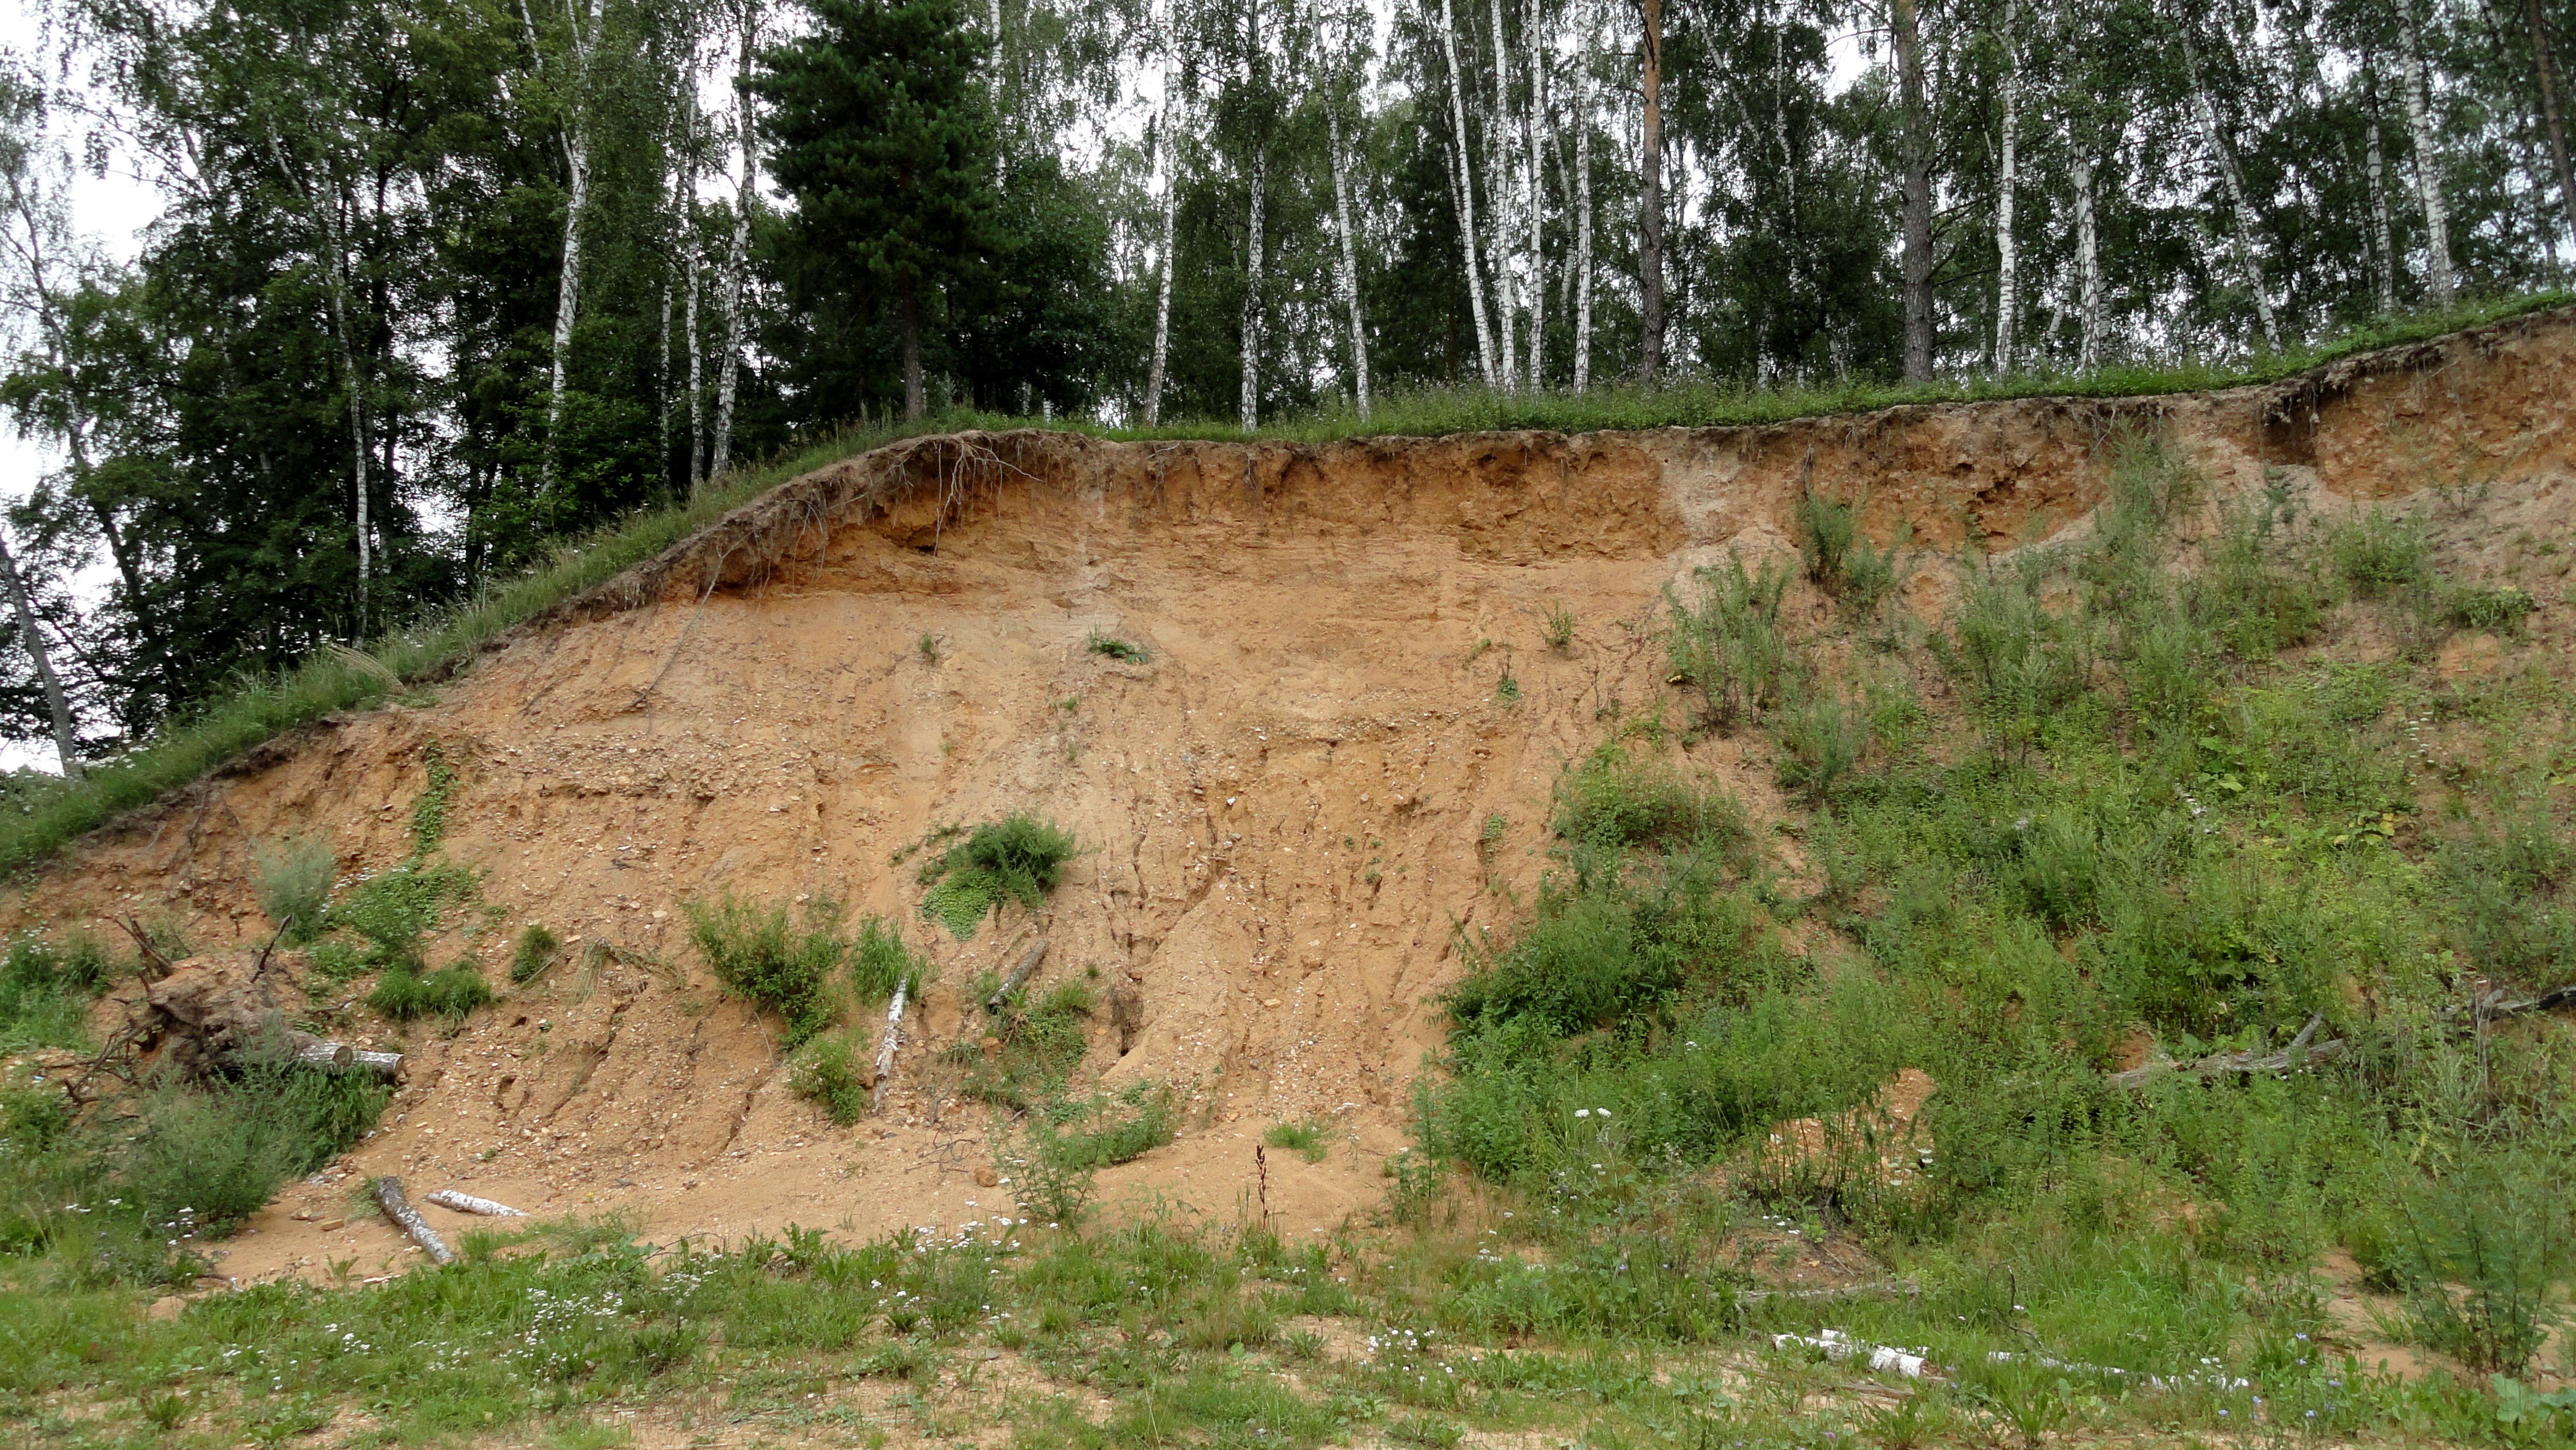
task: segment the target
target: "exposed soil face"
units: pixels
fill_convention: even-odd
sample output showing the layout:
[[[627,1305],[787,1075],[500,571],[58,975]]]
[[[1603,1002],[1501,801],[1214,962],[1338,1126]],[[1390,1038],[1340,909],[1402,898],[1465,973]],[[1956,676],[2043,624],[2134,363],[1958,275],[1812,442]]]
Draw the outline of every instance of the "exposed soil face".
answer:
[[[400,1241],[373,1218],[342,1223],[358,1175],[400,1172],[416,1194],[451,1186],[542,1214],[625,1210],[654,1238],[824,1225],[863,1234],[1017,1214],[1009,1186],[989,1183],[993,1124],[934,1055],[984,1031],[972,984],[1042,932],[1053,941],[1038,985],[1078,975],[1142,1001],[1132,1032],[1095,1018],[1086,1070],[1110,1087],[1152,1078],[1193,1091],[1180,1140],[1102,1177],[1103,1199],[1146,1194],[1227,1219],[1259,1191],[1252,1150],[1269,1124],[1316,1117],[1332,1125],[1326,1161],[1269,1153],[1267,1204],[1292,1234],[1323,1230],[1381,1200],[1380,1160],[1403,1144],[1409,1086],[1441,1038],[1434,999],[1461,971],[1458,938],[1520,920],[1545,868],[1551,785],[1620,716],[1667,710],[1663,593],[1729,553],[1786,554],[1801,489],[1860,497],[1874,538],[1911,528],[1910,606],[1937,613],[1960,550],[2006,548],[2080,527],[2105,490],[2108,441],[2123,427],[2164,427],[2226,491],[2280,486],[2327,510],[2445,490],[2441,523],[2472,573],[2518,580],[2552,606],[2564,595],[2571,482],[2567,418],[2576,318],[2529,318],[2267,388],[2131,403],[2040,401],[1916,408],[1752,429],[1374,440],[1333,445],[1122,444],[1036,433],[906,444],[811,475],[505,643],[426,705],[347,718],[88,841],[13,901],[28,924],[166,914],[207,950],[266,938],[248,883],[252,840],[327,829],[344,872],[401,861],[429,741],[461,776],[447,810],[447,854],[480,869],[493,915],[433,945],[434,966],[468,955],[504,995],[457,1032],[358,1021],[359,1038],[407,1038],[409,1081],[379,1131],[320,1181],[292,1187],[229,1251],[234,1276],[396,1264]],[[787,1091],[773,1027],[719,994],[689,941],[680,903],[729,891],[762,901],[824,895],[896,920],[939,968],[880,1117],[843,1131]],[[1042,913],[1007,907],[962,943],[920,916],[913,847],[933,831],[1026,808],[1056,820],[1086,847]],[[507,935],[533,920],[573,940],[568,961],[532,987],[506,988]],[[1692,768],[1730,781],[1758,823],[1777,817],[1775,794],[1736,741],[1693,746]],[[1142,664],[1094,653],[1094,634],[1140,645]],[[1563,649],[1546,640],[1554,608],[1575,619]]]

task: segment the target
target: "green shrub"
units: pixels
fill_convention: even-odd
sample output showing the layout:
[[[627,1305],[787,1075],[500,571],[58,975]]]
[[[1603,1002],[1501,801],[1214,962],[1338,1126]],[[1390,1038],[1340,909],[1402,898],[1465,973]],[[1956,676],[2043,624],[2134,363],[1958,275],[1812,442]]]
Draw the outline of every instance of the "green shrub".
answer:
[[[1550,601],[1543,607],[1543,635],[1549,647],[1561,653],[1569,651],[1574,639],[1577,623],[1576,615],[1560,601]]]
[[[5,957],[0,957],[0,1054],[38,1047],[79,1047],[88,1043],[87,1018],[90,1004],[107,983],[111,968],[107,951],[95,938],[81,935],[59,943],[31,933],[23,933],[9,940]]]
[[[1085,641],[1088,652],[1123,662],[1141,664],[1151,661],[1149,652],[1136,644],[1092,630]]]
[[[443,842],[446,825],[446,810],[458,782],[455,771],[447,762],[440,744],[434,738],[425,744],[422,753],[426,787],[413,803],[410,820],[415,860],[425,858]]]
[[[1723,729],[1759,720],[1789,683],[1792,660],[1778,614],[1789,576],[1773,559],[1748,574],[1740,557],[1731,557],[1727,567],[1699,569],[1700,594],[1696,605],[1671,597],[1672,626],[1666,640],[1672,673],[1700,693],[1709,721]]]
[[[1778,757],[1775,774],[1782,788],[1798,793],[1810,806],[1819,805],[1858,765],[1866,737],[1866,725],[1858,712],[1829,692],[1819,691],[1781,713],[1777,722]]]
[[[2518,634],[2525,619],[2539,608],[2539,601],[2527,591],[2511,586],[2488,589],[2462,585],[2447,590],[2441,602],[2445,622],[2456,628],[2506,634]]]
[[[971,1063],[962,1093],[1019,1112],[1059,1097],[1068,1077],[1080,1063],[1088,1046],[1086,1023],[1097,1007],[1096,995],[1085,981],[1067,981],[1053,986],[1033,1002],[1006,1002],[1001,1018],[989,1030],[999,1040],[998,1050],[987,1058],[976,1044],[963,1044],[958,1055]],[[976,993],[979,999],[990,987]]]
[[[165,1080],[153,1086],[140,1105],[139,1132],[117,1154],[116,1171],[122,1195],[136,1202],[157,1226],[222,1231],[262,1207],[287,1179],[311,1172],[345,1149],[376,1123],[392,1091],[366,1074],[329,1074],[284,1065],[282,1054],[256,1061],[235,1080],[200,1086]]]
[[[2083,621],[2043,603],[2042,587],[2049,576],[2050,560],[2036,556],[2007,566],[1986,567],[1968,581],[1947,639],[1936,639],[1936,647],[1950,673],[1964,685],[1992,751],[2022,754],[2037,742],[2043,724],[2077,698],[2089,683],[2094,642]]]
[[[969,938],[983,914],[1003,899],[1013,899],[1034,910],[1060,881],[1063,865],[1078,852],[1073,836],[1027,812],[1015,812],[998,822],[979,825],[963,843],[924,864],[918,879],[929,888],[921,907],[926,917],[943,922],[960,941]]]
[[[1598,848],[1675,847],[1705,838],[1730,846],[1745,836],[1741,809],[1729,795],[1695,791],[1675,768],[1656,760],[1638,759],[1615,741],[1598,748],[1557,783],[1555,829],[1567,840]]]
[[[822,1106],[836,1125],[847,1127],[859,1121],[867,1111],[869,1092],[862,1082],[865,1049],[842,1032],[826,1032],[811,1039],[790,1059],[789,1088],[799,1096]]]
[[[2564,1193],[2528,1160],[2520,1163],[2480,1162],[2415,1188],[2406,1199],[2397,1255],[2409,1290],[2408,1325],[2418,1340],[2479,1370],[2519,1375],[2563,1316],[2552,1287],[2576,1257],[2568,1248],[2571,1220]]]
[[[426,975],[404,964],[385,968],[367,999],[367,1006],[389,1019],[406,1022],[433,1015],[460,1020],[493,1000],[493,992],[474,966],[462,962]]]
[[[915,996],[929,972],[929,962],[906,946],[894,924],[872,915],[863,920],[851,954],[849,981],[857,1001],[864,1006],[889,1000],[899,983],[909,982]]]
[[[337,869],[328,834],[318,832],[252,844],[252,857],[255,899],[273,924],[285,927],[287,942],[298,945],[318,937],[327,927],[326,912]]]
[[[419,967],[420,938],[442,926],[448,908],[471,898],[479,887],[478,877],[470,868],[445,864],[406,863],[361,879],[329,914],[330,925],[350,929],[369,943],[368,958],[375,965]]]
[[[1058,1101],[1033,1108],[1023,1120],[1018,1146],[1006,1156],[1015,1171],[1015,1187],[1023,1207],[1055,1223],[1078,1224],[1086,1213],[1099,1169],[1129,1161],[1172,1141],[1178,1129],[1179,1095],[1167,1084],[1139,1082],[1119,1093],[1074,1101]]]
[[[1860,529],[1860,516],[1867,503],[1866,497],[1847,504],[1810,491],[1803,493],[1796,504],[1797,541],[1808,579],[1825,593],[1841,601],[1853,618],[1867,617],[1895,585],[1903,534],[1884,549],[1873,548]]]
[[[561,943],[552,931],[540,923],[532,922],[523,928],[515,944],[509,978],[515,984],[524,985],[534,981],[559,959],[562,949]]]
[[[2261,661],[2314,636],[2323,623],[2331,592],[2318,575],[2311,550],[2293,546],[2283,528],[2281,506],[2268,502],[2234,505],[2222,511],[2218,533],[2203,545],[2202,569],[2184,586],[2191,618],[2240,659]]]
[[[2421,517],[2397,517],[2375,508],[2364,515],[2339,521],[2329,528],[2327,546],[2337,576],[2356,598],[2377,600],[2430,581],[2432,574],[2431,550]]]
[[[694,939],[717,978],[732,994],[779,1013],[785,1023],[783,1045],[791,1051],[831,1025],[837,1014],[832,982],[852,950],[841,929],[842,911],[838,903],[818,897],[805,905],[802,926],[793,923],[786,903],[757,907],[728,895],[717,903],[685,903]]]

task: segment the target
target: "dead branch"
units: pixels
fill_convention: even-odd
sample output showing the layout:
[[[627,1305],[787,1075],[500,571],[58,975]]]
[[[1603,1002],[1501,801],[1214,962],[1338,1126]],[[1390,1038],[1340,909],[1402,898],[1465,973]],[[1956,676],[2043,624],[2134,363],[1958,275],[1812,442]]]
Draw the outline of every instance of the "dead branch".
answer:
[[[501,1217],[526,1216],[524,1212],[496,1201],[450,1189],[441,1189],[424,1195],[425,1202],[458,1212],[482,1216]]]
[[[2109,1081],[2122,1088],[2137,1088],[2168,1073],[2179,1072],[2206,1079],[2230,1075],[2286,1071],[2320,1062],[2339,1059],[2349,1053],[2349,1043],[2339,1039],[2311,1044],[2324,1021],[2322,1012],[2310,1019],[2285,1050],[2266,1054],[2250,1050],[2210,1055],[2185,1066],[2159,1060],[2113,1075]]]
[[[901,1023],[908,996],[909,977],[899,979],[889,1010],[878,1059],[870,1106],[871,1115],[880,1111],[889,1083],[899,1045]]]
[[[138,951],[138,973],[147,985],[171,973],[174,966],[152,941],[136,919],[130,918],[118,918],[118,923],[134,941]]]
[[[399,1176],[385,1175],[373,1180],[371,1186],[374,1197],[388,1218],[399,1226],[436,1264],[452,1262],[453,1253],[438,1234],[408,1201]]]
[[[1020,990],[1034,973],[1049,949],[1050,939],[1041,935],[1019,959],[1001,985],[984,1000],[987,1013],[1000,1014],[1009,998]]]

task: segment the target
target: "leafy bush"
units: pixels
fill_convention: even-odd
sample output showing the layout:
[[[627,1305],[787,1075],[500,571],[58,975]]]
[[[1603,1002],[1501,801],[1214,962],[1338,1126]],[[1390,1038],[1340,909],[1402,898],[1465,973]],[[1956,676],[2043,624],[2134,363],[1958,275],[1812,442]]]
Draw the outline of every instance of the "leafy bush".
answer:
[[[1674,768],[1659,761],[1637,758],[1615,741],[1603,744],[1558,782],[1555,829],[1565,839],[1598,848],[1683,845],[1706,837],[1729,845],[1741,841],[1745,834],[1741,809],[1729,795],[1695,791]]]
[[[1818,690],[1780,714],[1777,725],[1777,740],[1780,750],[1775,773],[1783,789],[1797,792],[1810,806],[1820,804],[1859,763],[1867,729],[1859,713],[1829,692]]]
[[[1026,812],[1015,812],[998,822],[979,825],[963,843],[924,864],[918,879],[930,889],[921,905],[924,916],[943,922],[960,941],[969,938],[983,914],[1000,901],[1009,898],[1035,910],[1060,881],[1063,865],[1078,852],[1076,840],[1052,824]]]
[[[871,916],[863,920],[851,956],[849,978],[853,993],[862,1005],[883,1002],[892,997],[898,983],[910,982],[916,995],[930,968],[926,959],[906,947],[893,923]]]
[[[424,745],[422,755],[426,787],[414,801],[410,820],[415,859],[425,858],[443,842],[446,825],[446,809],[458,783],[457,775],[448,763],[438,742],[434,738]]]
[[[442,926],[448,907],[470,899],[479,887],[479,877],[469,868],[458,865],[407,863],[362,879],[330,913],[329,924],[353,931],[369,943],[368,959],[376,965],[419,967],[420,938]]]
[[[2563,1313],[2553,1298],[2552,1287],[2576,1256],[2568,1249],[2571,1220],[2564,1194],[2530,1165],[2483,1162],[2415,1188],[2404,1207],[2406,1229],[2397,1248],[2409,1292],[2408,1325],[2418,1339],[2478,1370],[2519,1375]]]
[[[1986,567],[1967,583],[1948,639],[1934,642],[1951,674],[1964,685],[1993,751],[2022,753],[2036,743],[2042,724],[2080,695],[2089,681],[2094,642],[2082,621],[2044,605],[2041,590],[2048,577],[2049,560],[2035,557],[2006,566]]]
[[[1827,594],[1839,599],[1855,618],[1869,615],[1895,584],[1903,535],[1884,549],[1875,549],[1861,532],[1860,519],[1867,497],[1847,504],[1810,491],[1803,493],[1796,504],[1797,542],[1809,580]]]
[[[514,947],[510,978],[513,983],[523,985],[535,981],[560,957],[562,946],[555,934],[542,924],[532,922],[522,929]]]
[[[971,1064],[962,1093],[1016,1111],[1029,1111],[1040,1102],[1055,1100],[1087,1049],[1086,1023],[1098,1004],[1088,983],[1070,981],[1057,984],[1033,1002],[1007,1002],[1000,1020],[988,1029],[999,1045],[988,1057],[977,1044],[962,1044],[957,1056]]]
[[[1772,559],[1748,574],[1740,557],[1731,557],[1727,567],[1698,570],[1701,592],[1696,605],[1671,598],[1672,627],[1666,641],[1672,672],[1702,696],[1707,718],[1722,729],[1756,721],[1774,704],[1789,681],[1792,657],[1778,618],[1789,575]]]
[[[337,869],[328,834],[318,832],[252,844],[254,898],[273,924],[284,926],[289,943],[300,944],[314,939],[327,929],[326,911]]]
[[[2442,601],[2443,616],[2452,627],[2503,634],[2518,633],[2525,619],[2539,608],[2539,601],[2527,591],[2511,586],[2487,589],[2461,585],[2449,589]]]
[[[1122,662],[1142,664],[1151,661],[1149,652],[1136,644],[1092,630],[1085,644],[1089,652]]]
[[[474,966],[461,962],[425,976],[406,964],[386,968],[366,1001],[372,1010],[398,1022],[436,1015],[460,1020],[493,1000],[493,992]]]
[[[685,903],[694,939],[719,981],[732,993],[782,1015],[785,1026],[783,1046],[792,1051],[832,1024],[838,1012],[831,986],[852,947],[841,931],[842,909],[837,903],[819,897],[806,904],[801,928],[792,921],[786,903],[757,907],[728,895],[716,903]]]
[[[107,982],[111,967],[106,949],[94,938],[80,935],[60,944],[29,932],[12,938],[0,963],[0,1054],[41,1046],[77,1047],[88,1041],[86,1021],[90,1003]]]
[[[2318,574],[2310,549],[2293,547],[2283,528],[2283,506],[2268,501],[2231,506],[2222,512],[2218,534],[2204,544],[2202,566],[2185,587],[2191,619],[2242,659],[2261,661],[2314,636],[2324,621],[2331,590]]]
[[[311,1172],[351,1145],[377,1121],[392,1091],[368,1075],[322,1073],[289,1065],[281,1052],[256,1060],[235,1080],[200,1087],[166,1080],[155,1085],[141,1104],[140,1131],[117,1155],[116,1170],[122,1194],[136,1201],[155,1224],[199,1227],[220,1232],[262,1207],[287,1179]]]
[[[2367,600],[2380,599],[2429,581],[2432,575],[2431,548],[2420,517],[2397,517],[2376,508],[2365,515],[2336,522],[2328,531],[2328,549],[2336,574],[2354,596]]]
[[[1172,1141],[1177,1131],[1179,1097],[1169,1085],[1139,1082],[1118,1094],[1044,1105],[1029,1112],[1022,1124],[1019,1143],[1006,1155],[1023,1208],[1056,1223],[1073,1226],[1086,1216],[1098,1169],[1129,1161]]]
[[[842,1032],[827,1032],[808,1040],[790,1062],[788,1083],[792,1092],[822,1106],[836,1125],[847,1127],[859,1121],[867,1111],[869,1091],[864,1082],[864,1047]]]

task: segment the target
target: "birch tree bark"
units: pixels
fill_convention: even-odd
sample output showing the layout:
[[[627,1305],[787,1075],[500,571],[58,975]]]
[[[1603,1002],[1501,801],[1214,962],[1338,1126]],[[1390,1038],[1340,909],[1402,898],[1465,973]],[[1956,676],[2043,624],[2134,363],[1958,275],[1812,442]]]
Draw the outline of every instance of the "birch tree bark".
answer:
[[[689,491],[692,499],[700,493],[709,476],[705,468],[706,420],[702,337],[700,323],[701,264],[699,255],[696,201],[698,127],[694,76],[686,77],[684,149],[679,164],[681,202],[677,217],[679,228],[679,260],[685,275],[684,325],[687,351],[687,407],[689,423]]]
[[[2384,156],[2374,65],[2365,51],[2362,69],[2367,113],[2366,142],[2366,165],[2372,215],[2372,240],[2375,250],[2378,312],[2382,315],[2393,315],[2397,308],[2398,259],[2394,248],[2391,216],[2387,199]]]
[[[1156,140],[1163,173],[1160,260],[1154,335],[1144,402],[1145,423],[1150,428],[1158,425],[1169,351],[1169,331],[1175,258],[1179,142],[1175,127],[1178,115],[1179,0],[1166,0],[1164,35],[1163,108]]]
[[[1931,381],[1933,352],[1933,303],[1931,285],[1934,267],[1931,200],[1932,138],[1916,0],[1889,0],[1889,19],[1897,58],[1900,99],[1900,168],[1902,175],[1903,380],[1912,385]]]
[[[1548,33],[1546,0],[1526,0],[1520,16],[1520,43],[1530,59],[1530,95],[1522,110],[1522,196],[1528,196],[1530,237],[1530,391],[1547,391],[1546,341],[1548,334],[1548,216],[1538,141],[1541,115],[1548,105]]]
[[[557,468],[557,436],[567,384],[567,366],[579,303],[582,262],[580,223],[587,207],[589,184],[589,142],[585,90],[601,12],[601,0],[588,0],[586,20],[578,0],[566,0],[566,20],[573,52],[566,91],[570,112],[560,141],[567,166],[567,205],[560,264],[557,309],[553,330],[544,474],[550,484]],[[527,41],[534,53],[539,41],[525,0],[521,0],[520,10]]]
[[[369,613],[372,567],[370,500],[370,455],[365,428],[362,379],[351,334],[353,315],[346,272],[348,259],[338,222],[338,195],[322,197],[291,163],[273,128],[266,136],[267,147],[284,180],[295,187],[321,234],[325,254],[321,259],[336,354],[342,373],[351,440],[354,493],[353,518],[358,578],[351,636],[351,647],[363,648]]]
[[[2442,188],[2440,151],[2431,116],[2426,67],[2422,54],[2420,31],[2411,0],[2400,0],[2398,29],[2405,85],[2404,96],[2413,154],[2412,168],[2427,233],[2427,287],[2436,306],[2448,307],[2455,299],[2456,285],[2447,232],[2447,210]]]
[[[2548,31],[2539,0],[2525,0],[2524,9],[2527,31],[2534,58],[2537,86],[2563,213],[2572,240],[2576,240],[2576,169],[2572,169]]]
[[[2234,221],[2234,248],[2239,266],[2256,307],[2261,336],[2266,350],[2277,352],[2281,347],[2277,319],[2266,288],[2255,244],[2259,223],[2249,202],[2233,153],[2221,132],[2215,105],[2205,84],[2195,46],[2186,27],[2182,39],[2198,125],[2229,200]]]
[[[2091,155],[2080,146],[2072,164],[2077,252],[2077,307],[2079,322],[2078,369],[2087,372],[2099,365],[2102,322],[2101,285],[2094,189],[2094,163]]]
[[[1487,387],[1499,386],[1495,347],[1489,321],[1479,257],[1480,247],[1474,207],[1473,154],[1469,146],[1465,109],[1466,77],[1459,64],[1453,0],[1441,0],[1441,37],[1450,80],[1450,105],[1453,135],[1453,180],[1459,208],[1461,243],[1482,374]],[[1650,5],[1659,0],[1643,0]]]
[[[1514,391],[1519,372],[1516,320],[1519,305],[1520,267],[1513,214],[1518,206],[1513,177],[1512,112],[1508,102],[1508,81],[1512,68],[1506,41],[1500,0],[1488,0],[1492,67],[1482,160],[1486,178],[1491,236],[1487,252],[1493,263],[1500,386],[1505,392]]]
[[[2007,0],[2002,37],[2006,63],[2001,124],[2000,169],[1996,233],[1999,263],[1995,364],[1998,375],[2008,376],[2013,372],[2017,293],[2017,239],[2015,234],[2020,70],[2018,51],[2019,0]]]
[[[1665,297],[1662,183],[1663,179],[1661,83],[1662,76],[1663,0],[1638,0],[1642,24],[1640,200],[1638,237],[1641,329],[1640,380],[1650,384],[1657,381],[1662,369],[1665,340]],[[1910,15],[1911,0],[1895,0]]]
[[[1344,146],[1339,107],[1328,106],[1329,137],[1340,250],[1339,280],[1348,320],[1353,388],[1359,418],[1365,423],[1370,414],[1371,404],[1365,329],[1359,295],[1355,241],[1348,196],[1350,162]]]
[[[1251,160],[1249,209],[1246,254],[1247,268],[1240,334],[1240,424],[1247,433],[1257,428],[1259,413],[1259,356],[1261,343],[1262,287],[1264,272],[1264,217],[1267,183],[1267,126],[1258,128]],[[1257,97],[1265,72],[1259,0],[1250,0],[1246,7],[1249,79]]]
[[[749,87],[759,23],[759,0],[740,0],[740,43],[737,76],[736,123],[741,172],[736,201],[733,230],[728,245],[722,290],[726,342],[719,361],[714,427],[707,477],[722,477],[730,465],[730,447],[745,327],[743,295],[752,209],[756,200],[757,148],[755,120]]]
[[[1592,252],[1594,211],[1592,189],[1592,117],[1588,75],[1593,55],[1589,26],[1579,29],[1571,112],[1576,129],[1575,150],[1576,235],[1573,283],[1576,320],[1572,384],[1575,394],[1585,393],[1589,382],[1592,324]]]
[[[65,693],[52,663],[20,573],[4,533],[0,533],[0,580],[5,582],[22,642],[46,700],[62,773],[68,779],[79,780],[84,773],[78,757],[76,731]]]

